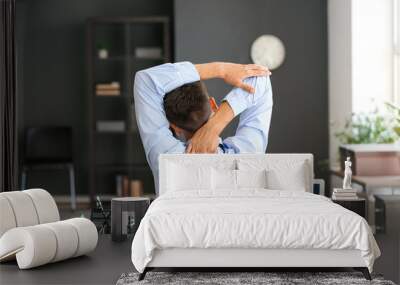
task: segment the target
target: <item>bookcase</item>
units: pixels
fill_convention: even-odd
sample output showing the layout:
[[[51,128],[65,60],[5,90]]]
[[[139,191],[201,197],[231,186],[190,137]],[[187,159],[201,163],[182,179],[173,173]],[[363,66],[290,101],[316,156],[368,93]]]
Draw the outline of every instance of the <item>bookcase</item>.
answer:
[[[135,72],[139,70],[171,61],[170,43],[170,24],[169,17],[97,17],[88,19],[86,27],[87,68],[87,89],[89,100],[89,148],[88,152],[89,188],[90,200],[93,206],[97,194],[105,201],[117,196],[117,183],[122,176],[141,181],[143,185],[144,194],[150,195],[154,193],[154,183],[152,174],[147,162],[137,126],[134,111],[133,87]]]

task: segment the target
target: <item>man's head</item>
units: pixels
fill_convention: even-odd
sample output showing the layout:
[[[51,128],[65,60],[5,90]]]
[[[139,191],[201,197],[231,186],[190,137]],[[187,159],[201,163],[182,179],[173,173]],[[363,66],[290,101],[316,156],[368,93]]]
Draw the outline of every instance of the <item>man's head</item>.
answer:
[[[202,81],[197,81],[192,83],[186,84],[173,90],[165,95],[164,100],[164,108],[167,118],[176,137],[183,140],[187,140],[191,138],[197,129],[198,129],[207,122],[212,112],[209,101],[208,91]]]

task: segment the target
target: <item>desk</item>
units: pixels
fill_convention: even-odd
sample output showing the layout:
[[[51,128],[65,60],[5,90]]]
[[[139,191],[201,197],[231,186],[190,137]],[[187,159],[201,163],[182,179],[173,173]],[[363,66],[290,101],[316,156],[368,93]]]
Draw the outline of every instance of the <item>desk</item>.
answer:
[[[352,182],[359,185],[363,188],[363,192],[367,192],[369,189],[376,188],[400,188],[400,176],[358,176],[354,175],[356,176],[352,176]],[[331,175],[337,176],[341,178],[344,178],[344,172],[339,169],[331,169]]]
[[[374,194],[388,194],[392,195],[396,194],[400,194],[400,176],[361,176],[354,175],[352,178],[352,183],[357,185],[361,187],[362,192],[358,195],[367,199],[367,221],[375,232],[375,201]],[[338,178],[342,180],[345,174],[339,168],[335,168],[330,170],[331,176]],[[341,188],[343,185],[338,185],[333,182],[334,179],[331,179],[331,187],[337,187]],[[331,196],[332,191],[330,191]]]

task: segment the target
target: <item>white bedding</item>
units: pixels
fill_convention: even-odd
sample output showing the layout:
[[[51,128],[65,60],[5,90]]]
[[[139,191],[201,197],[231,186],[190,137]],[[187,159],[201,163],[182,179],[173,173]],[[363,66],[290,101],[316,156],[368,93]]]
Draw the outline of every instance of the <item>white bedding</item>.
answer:
[[[367,223],[362,217],[332,202],[328,198],[306,192],[257,189],[243,189],[239,191],[219,190],[218,192],[196,191],[173,192],[164,194],[153,202],[142,221],[134,238],[132,246],[132,261],[136,269],[141,273],[152,258],[155,249],[176,248],[254,248],[325,249],[359,249],[367,267],[372,271],[374,260],[381,254]]]

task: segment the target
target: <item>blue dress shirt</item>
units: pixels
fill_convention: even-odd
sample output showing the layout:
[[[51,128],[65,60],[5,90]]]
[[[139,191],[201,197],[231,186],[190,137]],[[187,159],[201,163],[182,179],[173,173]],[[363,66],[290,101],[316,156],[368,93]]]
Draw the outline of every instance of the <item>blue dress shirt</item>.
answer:
[[[180,62],[178,63],[167,63],[137,72],[134,83],[134,101],[136,118],[147,160],[153,172],[156,190],[158,195],[158,158],[161,153],[185,153],[186,144],[173,136],[163,108],[163,98],[165,94],[185,84],[201,80],[194,65],[189,62]],[[225,96],[224,101],[228,102],[236,116],[240,114],[240,120],[235,135],[227,138],[222,141],[218,149],[218,153],[265,153],[268,141],[268,135],[270,124],[273,104],[272,95],[272,89],[269,77],[252,77],[244,80],[245,83],[252,85],[255,89],[255,93],[251,94],[239,88],[234,88]]]

